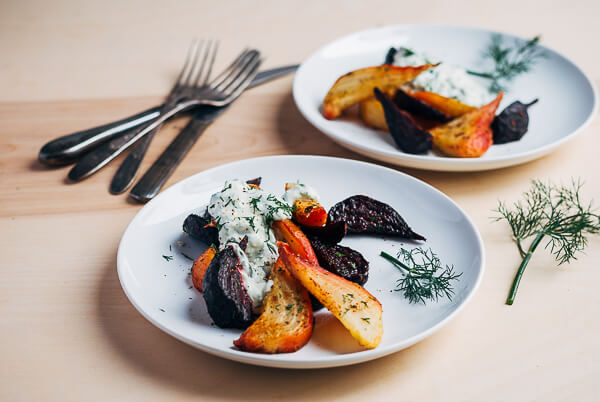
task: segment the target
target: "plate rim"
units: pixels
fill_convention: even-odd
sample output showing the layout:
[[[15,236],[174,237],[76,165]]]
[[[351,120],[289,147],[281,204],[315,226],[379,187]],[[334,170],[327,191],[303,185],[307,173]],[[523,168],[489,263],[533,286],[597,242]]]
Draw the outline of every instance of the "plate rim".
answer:
[[[592,91],[592,108],[586,119],[577,127],[567,135],[549,144],[513,155],[501,155],[490,159],[472,158],[459,158],[431,159],[424,155],[415,155],[404,153],[399,150],[390,151],[367,148],[346,139],[336,133],[310,117],[308,105],[304,105],[299,99],[301,91],[301,79],[307,64],[321,54],[327,47],[356,36],[370,34],[377,31],[383,31],[396,29],[429,28],[478,31],[489,34],[498,34],[511,38],[522,40],[527,40],[517,35],[497,30],[491,30],[475,26],[427,23],[422,24],[417,23],[413,24],[395,24],[379,26],[356,31],[338,37],[322,45],[310,54],[300,65],[294,77],[292,91],[293,98],[297,108],[305,119],[315,128],[338,144],[357,153],[382,161],[401,166],[433,171],[482,171],[518,165],[545,156],[560,146],[573,139],[592,123],[599,110],[598,89],[588,73],[571,59],[555,49],[543,44],[538,45],[544,49],[553,53],[563,59],[572,66],[583,76]]]
[[[173,184],[141,208],[128,224],[120,240],[117,255],[117,272],[120,285],[128,300],[145,319],[162,331],[187,344],[210,354],[234,361],[260,366],[293,369],[306,369],[336,367],[350,365],[368,361],[382,357],[406,348],[435,333],[455,318],[472,299],[481,284],[485,269],[486,257],[485,249],[481,234],[471,219],[461,207],[448,196],[428,183],[407,174],[394,169],[372,163],[346,158],[310,155],[272,155],[255,157],[224,163],[191,175]],[[164,197],[198,176],[211,173],[222,168],[263,160],[288,159],[287,158],[312,160],[316,159],[331,160],[342,163],[353,163],[390,172],[424,186],[440,196],[456,208],[464,217],[467,223],[475,235],[477,241],[476,247],[480,255],[480,261],[476,278],[470,291],[450,314],[426,330],[402,342],[378,348],[328,357],[323,359],[285,360],[278,359],[278,354],[271,355],[250,353],[231,349],[226,351],[200,343],[179,334],[154,319],[138,302],[126,284],[124,278],[126,267],[126,241],[135,224],[140,220],[148,209],[152,208],[160,197]]]

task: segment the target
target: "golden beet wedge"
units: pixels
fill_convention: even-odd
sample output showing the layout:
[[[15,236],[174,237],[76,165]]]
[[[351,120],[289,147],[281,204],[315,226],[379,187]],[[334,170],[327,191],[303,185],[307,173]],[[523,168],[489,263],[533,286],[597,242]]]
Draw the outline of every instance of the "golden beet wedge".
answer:
[[[373,89],[377,87],[384,92],[397,88],[417,77],[420,73],[436,66],[432,64],[427,64],[420,66],[410,66],[402,67],[390,65],[384,65],[364,68],[350,72],[340,77],[334,84],[325,97],[323,102],[324,116],[328,119],[333,119],[339,116],[343,111],[351,106],[369,98],[373,96]]]
[[[330,272],[302,258],[293,252],[286,243],[278,242],[280,256],[289,272],[338,319],[350,332],[353,337],[363,346],[370,349],[377,347],[381,340],[383,333],[382,308],[378,300],[362,287]]]
[[[432,92],[418,91],[420,92],[408,92],[409,95],[415,98],[441,112],[451,117],[456,118],[466,113],[478,109],[476,108],[465,104],[453,98],[448,98]]]
[[[297,351],[309,341],[313,328],[313,315],[311,303],[307,291],[288,271],[279,258],[273,267],[272,274],[273,285],[270,291],[265,297],[263,304],[264,308],[263,312],[255,322],[245,330],[238,340],[234,341],[234,345],[244,351],[260,353],[288,353]]]
[[[433,137],[433,145],[448,156],[459,157],[478,157],[484,154],[491,145],[493,141],[492,133],[490,126],[495,116],[495,113],[504,93],[500,92],[494,101],[477,109],[471,111],[443,125],[434,128],[429,131]]]
[[[202,293],[202,281],[205,274],[210,264],[216,253],[216,249],[210,246],[205,252],[200,255],[194,262],[192,266],[191,272],[192,280],[194,287]]]

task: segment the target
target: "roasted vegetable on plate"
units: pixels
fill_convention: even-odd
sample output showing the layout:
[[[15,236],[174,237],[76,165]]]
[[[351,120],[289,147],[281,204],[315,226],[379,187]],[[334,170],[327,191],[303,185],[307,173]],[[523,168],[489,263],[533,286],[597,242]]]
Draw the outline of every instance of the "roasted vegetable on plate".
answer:
[[[359,117],[369,127],[389,132],[398,148],[405,153],[422,154],[434,149],[446,156],[465,158],[481,157],[494,142],[499,144],[518,140],[525,134],[529,122],[527,108],[538,100],[526,105],[516,101],[497,116],[495,114],[503,95],[503,91],[493,94],[471,75],[482,76],[459,67],[443,63],[432,63],[430,58],[406,48],[391,48],[386,55],[384,65],[364,68],[345,74],[335,82],[323,100],[324,116],[328,119],[336,118],[352,105],[359,103]]]
[[[230,180],[212,196],[208,208],[200,215],[191,213],[184,221],[184,232],[210,246],[194,262],[191,269],[192,283],[202,294],[209,315],[218,327],[245,330],[233,344],[240,350],[259,353],[287,353],[296,351],[308,342],[313,330],[313,311],[324,306],[347,328],[352,336],[365,348],[374,348],[380,343],[383,331],[382,307],[375,297],[362,287],[368,280],[369,263],[360,252],[339,243],[348,234],[373,235],[386,235],[411,240],[425,240],[422,236],[414,232],[394,209],[386,204],[365,196],[357,195],[337,203],[327,212],[320,202],[314,188],[300,183],[288,183],[283,197],[264,192],[256,181],[246,183],[239,180]]]

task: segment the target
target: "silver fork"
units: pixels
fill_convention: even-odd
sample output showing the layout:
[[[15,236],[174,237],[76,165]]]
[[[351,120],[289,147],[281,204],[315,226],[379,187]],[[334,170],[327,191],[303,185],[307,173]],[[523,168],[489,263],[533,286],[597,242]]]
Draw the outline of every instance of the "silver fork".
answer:
[[[123,161],[114,176],[110,184],[109,189],[111,194],[119,194],[123,192],[131,185],[134,180],[140,165],[143,160],[151,142],[155,134],[159,131],[161,126],[159,126],[151,131],[137,143],[129,154]],[[204,42],[200,41],[192,44],[190,48],[183,68],[175,84],[160,111],[160,114],[164,114],[168,109],[176,105],[177,101],[181,99],[186,93],[186,89],[191,83],[195,65],[202,50]],[[207,85],[218,48],[218,42],[208,41],[207,45],[204,49],[204,53],[196,77],[196,86],[200,82],[202,86]],[[207,71],[204,75],[204,70],[207,65]],[[192,63],[189,62],[193,59]]]
[[[204,69],[199,70],[193,82],[186,82],[191,85],[180,84],[180,95],[176,100],[174,104],[170,104],[160,116],[154,121],[124,137],[109,141],[84,156],[71,170],[68,175],[70,181],[78,181],[92,174],[97,171],[168,119],[176,114],[200,105],[225,106],[239,95],[248,85],[254,77],[261,62],[258,50],[244,50],[226,70],[209,83],[203,86],[198,85]],[[194,52],[191,63],[191,71],[195,71],[199,52]]]

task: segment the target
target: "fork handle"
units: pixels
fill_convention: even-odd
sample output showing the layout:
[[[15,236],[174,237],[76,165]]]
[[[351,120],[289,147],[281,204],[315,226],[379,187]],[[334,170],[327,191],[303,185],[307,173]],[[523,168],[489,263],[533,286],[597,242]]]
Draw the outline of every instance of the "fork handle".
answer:
[[[160,105],[117,121],[60,137],[45,144],[41,149],[38,156],[39,161],[45,165],[54,166],[60,166],[70,164],[74,162],[86,152],[100,143],[108,140],[132,128],[148,122],[158,117],[160,112]]]
[[[160,190],[164,184],[198,139],[215,118],[207,120],[202,120],[192,119],[171,143],[153,164],[133,188],[130,193],[130,197],[141,203],[145,203],[154,197]]]

